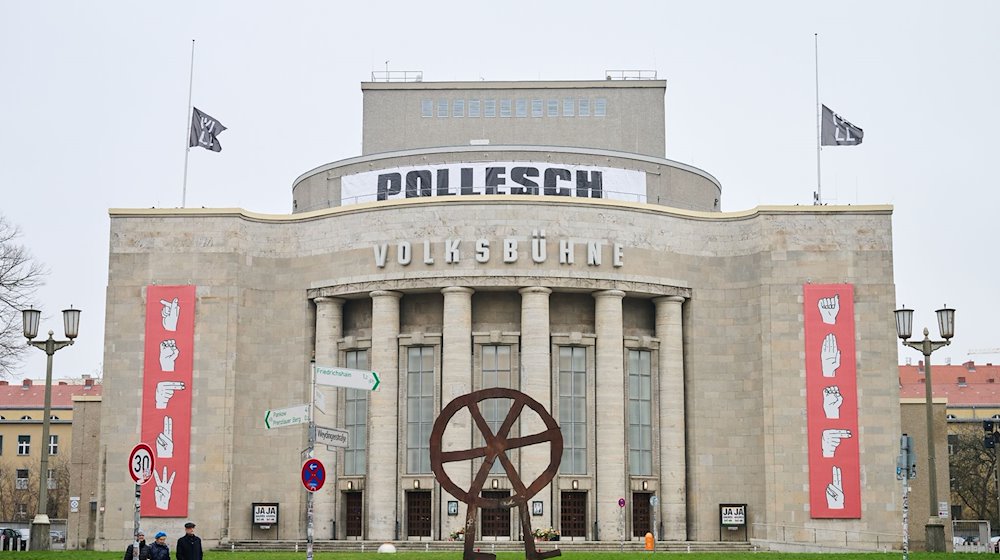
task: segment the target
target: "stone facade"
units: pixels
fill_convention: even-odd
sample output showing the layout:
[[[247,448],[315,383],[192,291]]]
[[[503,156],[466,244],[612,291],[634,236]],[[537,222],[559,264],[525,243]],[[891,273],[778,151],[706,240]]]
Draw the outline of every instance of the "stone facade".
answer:
[[[899,539],[899,488],[892,469],[898,449],[899,411],[894,333],[891,207],[762,207],[742,212],[719,212],[720,186],[710,174],[662,158],[662,83],[634,86],[588,82],[534,88],[608,100],[606,122],[549,119],[552,130],[497,120],[495,134],[506,146],[463,148],[471,117],[444,119],[453,127],[390,138],[394,126],[420,116],[423,99],[486,99],[480,85],[365,86],[365,156],[316,168],[295,181],[293,214],[275,216],[223,209],[112,210],[101,445],[99,547],[122,547],[131,534],[132,480],[119,464],[137,439],[146,286],[196,285],[189,514],[208,544],[251,538],[306,538],[306,499],[298,475],[307,438],[305,428],[263,429],[263,411],[309,401],[311,365],[364,364],[381,375],[380,389],[360,397],[343,389],[327,389],[321,425],[349,426],[357,453],[318,451],[331,476],[313,503],[316,539],[445,539],[464,522],[465,506],[439,487],[427,464],[429,424],[453,397],[494,385],[518,389],[539,402],[560,423],[565,447],[559,474],[535,496],[532,526],[559,528],[564,538],[616,541],[651,528],[664,540],[717,540],[720,534],[719,503],[747,503],[750,537],[770,540],[790,527],[836,540],[847,531]],[[861,519],[812,519],[809,508],[802,287],[809,283],[848,283],[854,285],[859,410],[862,508]],[[589,165],[642,173],[646,190],[639,201],[535,195],[424,196],[342,205],[341,179],[354,173],[436,163],[477,164],[487,160]],[[457,413],[441,444],[446,452],[482,445],[471,413]],[[542,444],[508,452],[525,485],[548,465],[548,452]],[[490,513],[479,529],[492,539],[522,538],[516,514]],[[280,522],[267,531],[250,526],[253,502],[279,502]],[[481,458],[449,466],[449,477],[464,489],[478,476]],[[484,492],[517,493],[517,484],[500,469],[486,475]],[[513,439],[539,433],[542,419],[527,412],[510,428]],[[533,86],[503,83],[487,87],[488,95],[534,96]],[[178,535],[185,519],[159,519],[156,526]],[[492,403],[486,422],[503,422],[503,404]],[[442,127],[435,118],[413,126]],[[593,133],[575,137],[576,126]]]

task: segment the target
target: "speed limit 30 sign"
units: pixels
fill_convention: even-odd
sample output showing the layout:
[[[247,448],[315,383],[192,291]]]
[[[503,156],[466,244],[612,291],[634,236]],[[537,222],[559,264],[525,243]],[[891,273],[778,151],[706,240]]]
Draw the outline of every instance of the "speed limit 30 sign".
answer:
[[[129,457],[129,473],[136,484],[143,485],[149,481],[155,468],[155,460],[152,448],[148,445],[144,443],[138,443],[132,450]]]

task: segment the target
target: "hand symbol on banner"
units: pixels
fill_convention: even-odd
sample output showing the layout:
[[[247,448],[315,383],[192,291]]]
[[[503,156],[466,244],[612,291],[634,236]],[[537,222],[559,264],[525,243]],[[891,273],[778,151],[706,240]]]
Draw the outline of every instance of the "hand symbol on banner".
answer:
[[[832,297],[822,298],[818,299],[818,307],[823,324],[834,325],[836,322],[837,316],[839,312],[839,294]]]
[[[169,339],[161,342],[159,359],[161,371],[166,372],[173,372],[175,367],[175,361],[180,352],[176,345],[176,341],[173,339]]]
[[[831,333],[825,337],[822,346],[821,354],[822,372],[824,377],[835,377],[836,371],[841,365],[841,354],[838,348],[835,335]]]
[[[178,298],[174,298],[172,301],[160,300],[160,304],[164,306],[161,312],[163,328],[167,331],[176,331],[180,308]]]
[[[834,457],[835,450],[840,444],[842,439],[847,439],[852,437],[850,430],[840,429],[829,429],[823,431],[821,443],[822,451],[822,456],[825,458],[830,458]]]
[[[166,409],[168,402],[173,395],[175,391],[185,390],[185,383],[178,381],[164,381],[157,383],[155,394],[155,405],[156,409]]]
[[[176,471],[167,478],[167,467],[163,467],[163,476],[161,479],[158,472],[154,471],[153,475],[155,482],[155,501],[157,509],[167,510],[171,496],[172,486],[176,475]]]
[[[165,416],[163,422],[163,431],[156,437],[156,452],[157,458],[172,458],[174,445],[172,437],[172,418],[168,416]]]
[[[827,419],[840,419],[839,410],[843,402],[843,397],[840,392],[838,386],[825,387],[823,391],[823,406],[825,415]]]
[[[832,468],[832,482],[826,486],[826,496],[829,509],[844,509],[845,495],[843,489],[841,468],[834,466]]]

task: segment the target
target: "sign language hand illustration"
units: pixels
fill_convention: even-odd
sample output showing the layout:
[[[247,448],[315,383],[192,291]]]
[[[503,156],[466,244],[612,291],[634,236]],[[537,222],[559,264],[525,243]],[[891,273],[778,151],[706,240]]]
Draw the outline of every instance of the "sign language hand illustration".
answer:
[[[155,403],[156,409],[166,409],[168,402],[173,395],[175,391],[185,390],[185,383],[178,381],[164,381],[157,383],[155,394]]]
[[[822,448],[822,456],[825,458],[830,458],[834,457],[835,450],[840,444],[842,439],[847,439],[852,437],[850,430],[840,429],[829,429],[823,431],[821,444]]]
[[[822,371],[824,377],[834,377],[841,364],[841,354],[838,348],[835,335],[831,333],[825,337],[822,346],[821,355]]]
[[[161,342],[159,359],[161,371],[166,372],[174,372],[176,358],[179,356],[179,350],[174,339],[168,339]]]
[[[172,485],[176,475],[176,471],[170,475],[168,480],[167,473],[167,467],[163,467],[163,477],[161,478],[158,472],[154,471],[153,475],[155,482],[155,500],[157,509],[167,510],[169,506],[169,502],[171,497]]]
[[[164,306],[161,312],[163,329],[173,332],[177,330],[177,325],[180,309],[178,298],[173,298],[173,301],[160,300],[160,304]]]
[[[158,458],[172,458],[174,446],[172,435],[173,435],[173,419],[169,416],[165,416],[163,422],[163,431],[156,437],[156,454]]]
[[[826,492],[827,504],[830,509],[844,509],[845,496],[842,483],[842,473],[840,467],[832,466],[832,479],[831,483],[827,485]]]
[[[822,298],[818,299],[818,307],[822,321],[826,324],[831,325],[835,324],[840,309],[839,304],[839,294],[832,297]]]
[[[841,394],[838,386],[825,387],[823,391],[823,406],[825,415],[827,419],[840,419],[840,408],[843,402],[843,397]]]

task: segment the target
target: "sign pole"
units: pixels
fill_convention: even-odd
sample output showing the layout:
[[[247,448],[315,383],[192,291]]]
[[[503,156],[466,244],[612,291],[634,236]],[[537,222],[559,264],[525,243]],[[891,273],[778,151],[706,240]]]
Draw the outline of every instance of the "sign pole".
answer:
[[[315,435],[315,414],[314,409],[315,403],[316,381],[315,362],[311,366],[310,400],[308,432],[308,445],[307,450],[308,458],[312,459],[314,455]],[[313,493],[307,489],[306,505],[307,509],[307,549],[306,560],[313,560],[314,521],[313,504]]]
[[[141,488],[140,484],[136,483],[134,496],[135,496],[134,506],[133,555],[133,560],[138,560],[139,558],[140,544],[138,538],[138,533],[140,529],[140,514],[141,492]]]

